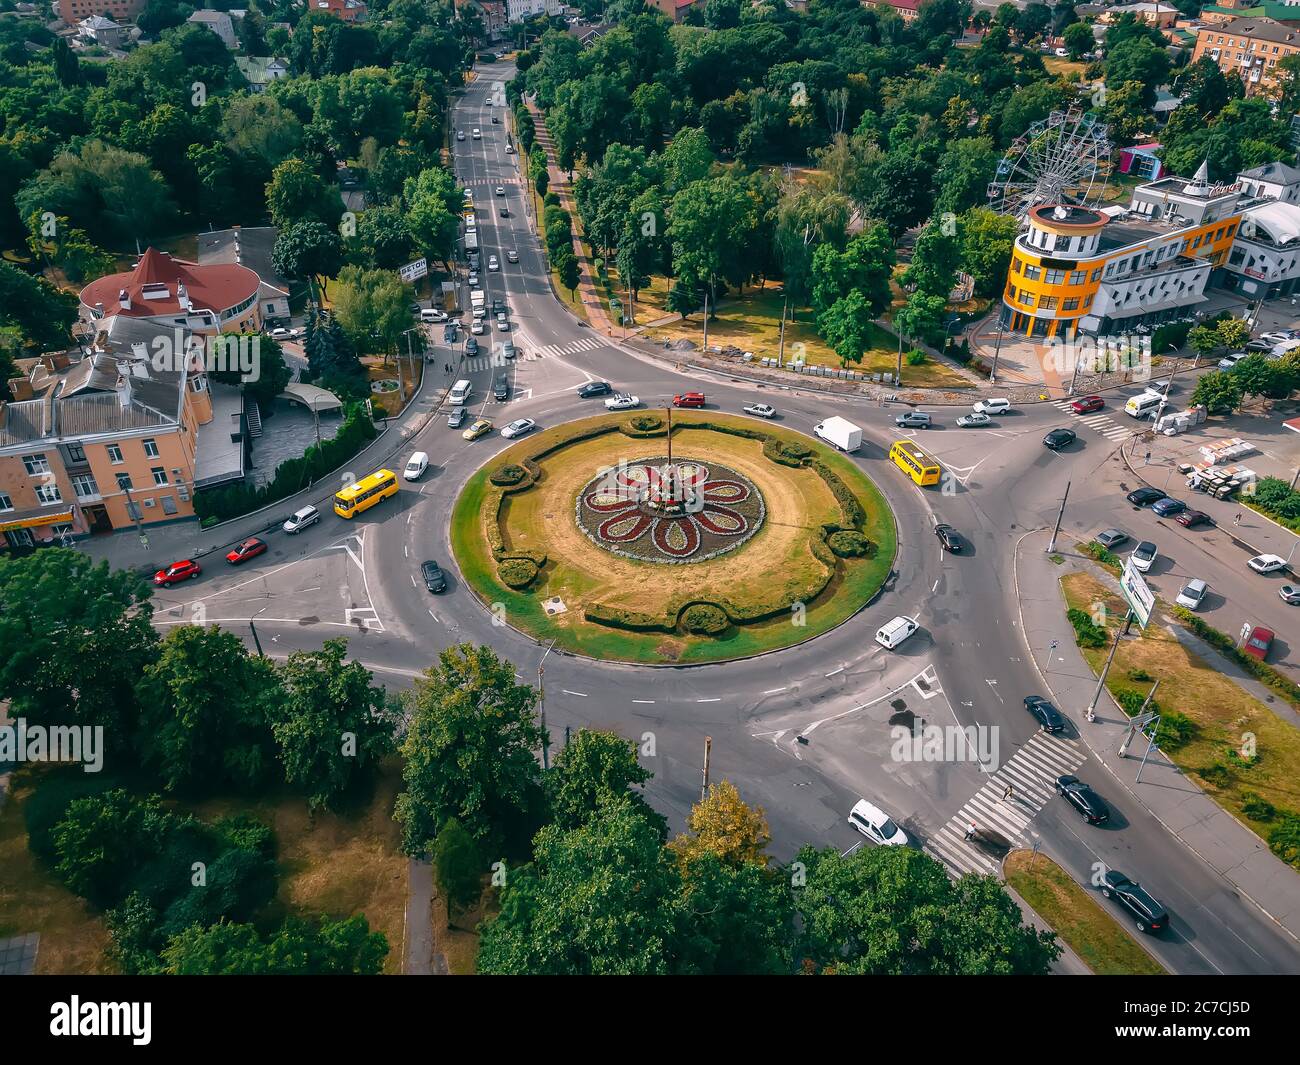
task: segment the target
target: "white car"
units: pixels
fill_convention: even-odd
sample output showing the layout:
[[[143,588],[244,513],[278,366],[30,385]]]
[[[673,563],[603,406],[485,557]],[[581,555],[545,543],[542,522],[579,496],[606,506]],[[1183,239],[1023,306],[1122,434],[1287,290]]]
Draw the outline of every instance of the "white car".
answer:
[[[319,521],[320,515],[316,507],[308,505],[298,510],[283,523],[282,528],[285,533],[294,534]]]
[[[478,286],[479,281],[479,275],[475,270],[468,273],[467,281],[471,288]]]
[[[904,846],[908,844],[908,838],[905,832],[884,812],[863,798],[855,804],[847,820],[853,828],[877,844],[887,846]]]
[[[499,262],[495,254],[488,257],[488,271],[495,271],[499,270]]]
[[[465,136],[463,131],[458,130],[456,133],[456,141],[464,141]]]
[[[1156,545],[1149,541],[1140,541],[1130,555],[1130,561],[1134,568],[1144,573],[1150,570],[1158,556],[1158,551]]]
[[[495,195],[498,197],[505,197],[505,188],[502,186],[497,186],[495,189]]]
[[[957,418],[956,423],[957,427],[983,427],[992,424],[992,420],[988,414],[984,413],[974,413]]]
[[[472,138],[475,140],[481,140],[481,133],[479,128],[474,128],[472,131]]]
[[[484,320],[480,318],[475,318],[471,327],[471,333],[475,335],[483,335],[485,332]]]
[[[501,436],[505,438],[512,439],[526,434],[536,428],[536,422],[532,419],[519,419],[511,422],[501,429]]]
[[[634,408],[640,405],[639,397],[632,395],[619,393],[605,400],[605,405],[608,410],[622,410]]]
[[[403,476],[406,481],[418,481],[429,467],[429,457],[426,452],[418,451],[412,454],[404,469]]]
[[[512,143],[507,143],[505,150],[506,154],[514,154],[514,149]]]
[[[449,316],[446,311],[436,308],[422,308],[419,313],[420,321],[426,323],[443,323],[447,321]]]
[[[1009,412],[1011,408],[1011,401],[1006,398],[994,398],[976,402],[973,406],[974,413],[992,415],[1003,414]]]
[[[504,314],[498,314],[496,321],[496,326],[499,332],[508,332],[510,328],[508,319]]]
[[[773,418],[776,413],[776,409],[767,404],[759,403],[747,405],[742,408],[743,412],[757,417],[766,418]]]
[[[1176,603],[1191,610],[1197,610],[1202,603],[1208,591],[1208,585],[1206,581],[1199,579],[1193,579],[1183,586],[1176,597]]]
[[[507,260],[511,263],[519,263],[519,258],[517,250],[511,250],[507,252]]]
[[[1059,47],[1054,50],[1054,55],[1059,58],[1066,58],[1070,55],[1067,48]]]
[[[1248,560],[1248,566],[1257,572],[1263,574],[1270,573],[1287,568],[1287,561],[1277,554],[1261,554]]]
[[[291,328],[278,327],[271,330],[269,334],[270,338],[277,341],[290,340],[297,337],[297,331]]]
[[[891,650],[895,649],[919,629],[918,623],[912,618],[904,616],[894,618],[879,629],[875,636],[876,642],[886,649]]]
[[[1225,372],[1235,369],[1237,363],[1246,357],[1247,353],[1246,351],[1230,353],[1219,360],[1217,365],[1218,369]]]

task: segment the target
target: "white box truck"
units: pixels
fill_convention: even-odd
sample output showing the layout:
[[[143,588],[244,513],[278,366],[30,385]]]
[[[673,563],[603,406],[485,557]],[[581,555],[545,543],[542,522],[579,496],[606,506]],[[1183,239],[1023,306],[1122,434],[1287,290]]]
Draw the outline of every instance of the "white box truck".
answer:
[[[857,451],[861,443],[862,431],[860,427],[839,417],[831,417],[814,427],[814,435],[842,451],[851,452]]]

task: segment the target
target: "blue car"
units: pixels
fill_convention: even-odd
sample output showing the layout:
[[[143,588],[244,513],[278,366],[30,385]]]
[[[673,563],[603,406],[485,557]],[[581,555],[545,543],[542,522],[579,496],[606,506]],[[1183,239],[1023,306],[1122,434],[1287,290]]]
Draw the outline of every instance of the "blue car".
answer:
[[[1151,508],[1154,513],[1162,517],[1173,517],[1185,510],[1187,506],[1182,502],[1170,497],[1164,497],[1153,503]]]

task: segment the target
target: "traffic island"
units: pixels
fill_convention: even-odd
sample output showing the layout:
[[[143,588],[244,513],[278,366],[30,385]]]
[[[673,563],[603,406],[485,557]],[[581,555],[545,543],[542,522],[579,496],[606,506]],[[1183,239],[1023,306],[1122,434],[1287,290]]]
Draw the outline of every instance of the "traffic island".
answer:
[[[1100,903],[1053,861],[1041,853],[1019,850],[1008,855],[1003,870],[1007,883],[1096,975],[1168,975],[1166,971]]]
[[[802,643],[846,621],[873,598],[891,571],[896,551],[895,520],[879,490],[851,461],[801,434],[729,415],[673,412],[669,439],[667,412],[645,411],[588,418],[531,436],[507,449],[470,479],[453,508],[450,538],[462,575],[496,618],[561,650],[596,658],[646,664],[697,664],[746,657]]]

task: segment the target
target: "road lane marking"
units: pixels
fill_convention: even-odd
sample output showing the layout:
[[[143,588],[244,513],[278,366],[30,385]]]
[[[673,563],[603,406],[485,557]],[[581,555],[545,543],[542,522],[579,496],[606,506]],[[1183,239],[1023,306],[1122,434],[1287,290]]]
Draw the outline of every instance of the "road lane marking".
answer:
[[[787,690],[787,687],[781,687],[779,688],[766,690],[761,694],[773,694],[782,692]]]
[[[842,666],[837,669],[829,673],[825,674],[825,677],[828,678],[836,675],[844,671],[845,667]]]
[[[587,693],[582,693],[573,691],[566,689],[562,689],[562,693],[580,697],[588,697]]]
[[[701,698],[696,700],[698,704],[699,703],[712,703],[721,701],[721,698]]]
[[[654,704],[654,700],[635,699],[631,701],[635,704]]]

